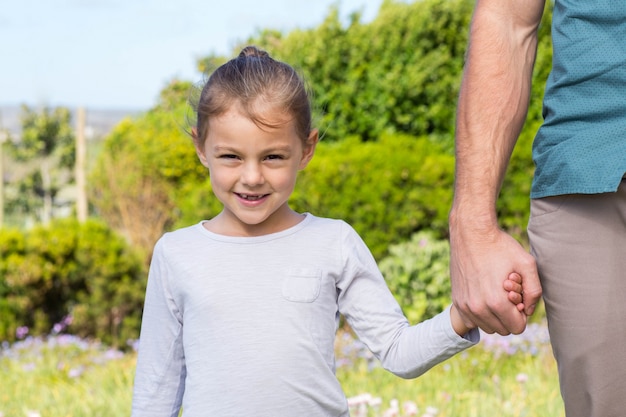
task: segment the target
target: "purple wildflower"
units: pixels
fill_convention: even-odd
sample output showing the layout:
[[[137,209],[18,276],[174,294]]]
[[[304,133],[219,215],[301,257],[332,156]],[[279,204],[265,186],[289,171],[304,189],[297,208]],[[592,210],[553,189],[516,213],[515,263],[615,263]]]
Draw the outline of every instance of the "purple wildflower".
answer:
[[[53,325],[52,332],[54,334],[58,334],[62,332],[67,329],[67,328],[73,321],[73,317],[70,315],[68,315],[64,317],[63,318],[60,322]]]
[[[16,338],[20,340],[24,339],[28,334],[29,332],[29,328],[26,326],[21,326],[16,329]]]
[[[530,323],[522,334],[518,335],[513,335],[501,336],[497,334],[491,334],[481,333],[482,344],[485,350],[493,352],[496,357],[503,355],[513,355],[519,352],[526,353],[533,356],[538,354],[542,350],[550,347],[550,340],[546,323]]]
[[[68,376],[71,378],[77,378],[81,376],[85,370],[85,367],[83,366],[78,366],[73,368],[68,371]]]

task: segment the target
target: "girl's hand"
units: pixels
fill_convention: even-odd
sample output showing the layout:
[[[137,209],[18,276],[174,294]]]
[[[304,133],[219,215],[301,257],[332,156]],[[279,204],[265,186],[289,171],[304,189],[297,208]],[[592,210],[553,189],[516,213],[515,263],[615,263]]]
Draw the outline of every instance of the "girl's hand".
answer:
[[[503,282],[503,286],[504,290],[508,292],[508,298],[517,308],[520,312],[524,311],[525,306],[523,302],[523,292],[522,279],[519,274],[514,272],[509,275],[507,279]]]
[[[454,330],[458,335],[462,337],[466,335],[472,328],[468,327],[465,323],[455,305],[452,305],[450,311],[450,317],[452,326]]]

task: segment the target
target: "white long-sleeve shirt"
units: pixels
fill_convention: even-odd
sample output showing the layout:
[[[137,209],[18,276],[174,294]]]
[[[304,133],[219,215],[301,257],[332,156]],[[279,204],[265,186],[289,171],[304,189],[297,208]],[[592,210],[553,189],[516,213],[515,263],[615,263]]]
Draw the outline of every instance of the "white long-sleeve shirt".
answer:
[[[133,417],[177,416],[182,404],[184,417],[228,416],[283,417],[348,416],[347,400],[335,376],[334,341],[341,312],[358,336],[389,371],[406,378],[413,378],[478,341],[478,331],[472,331],[463,339],[452,328],[448,310],[415,326],[410,326],[387,286],[372,255],[358,234],[346,222],[307,215],[301,223],[278,233],[256,237],[230,237],[211,233],[200,224],[165,234],[156,245],[149,274],[139,347],[132,408]]]

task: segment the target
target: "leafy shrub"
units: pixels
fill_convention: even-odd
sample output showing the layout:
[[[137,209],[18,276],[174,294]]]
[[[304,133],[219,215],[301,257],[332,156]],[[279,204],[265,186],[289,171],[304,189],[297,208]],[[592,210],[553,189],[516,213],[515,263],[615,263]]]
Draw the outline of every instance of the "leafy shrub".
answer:
[[[223,205],[213,193],[208,171],[207,169],[204,180],[196,182],[190,182],[186,184],[182,184],[177,190],[176,198],[177,212],[179,217],[173,228],[184,227],[198,222],[204,219],[209,219],[214,217],[221,212]],[[196,164],[200,165],[199,160]]]
[[[301,172],[292,200],[292,207],[299,211],[307,211],[320,216],[345,219],[359,232],[378,260],[386,254],[390,244],[408,240],[413,233],[425,229],[432,230],[440,239],[447,236],[447,216],[451,204],[454,166],[453,156],[443,151],[440,146],[427,138],[417,138],[404,135],[383,135],[379,141],[361,143],[357,137],[334,143],[320,143],[316,154],[309,166]]]
[[[24,311],[24,309],[17,309],[15,305],[22,301],[17,298],[22,296],[17,289],[12,285],[11,280],[7,273],[9,271],[16,271],[16,266],[22,264],[25,252],[26,243],[24,235],[17,230],[7,229],[0,230],[0,340],[6,339],[6,335],[15,335],[17,330],[17,320],[20,311]],[[22,285],[27,285],[24,279]]]
[[[387,281],[389,287],[411,323],[417,323],[429,318],[444,310],[451,302],[450,294],[449,265],[450,252],[448,242],[444,240],[438,240],[432,232],[423,231],[413,235],[409,241],[390,247],[390,255],[379,262],[380,269]]]
[[[403,133],[415,136],[448,134],[454,130],[455,110],[473,4],[471,0],[422,0],[412,2],[384,1],[375,19],[369,23],[361,23],[359,13],[353,14],[347,26],[341,21],[337,7],[333,7],[320,26],[305,30],[294,30],[285,35],[275,31],[265,30],[246,41],[266,49],[273,55],[300,68],[309,81],[314,92],[315,107],[320,110],[322,126],[329,128],[329,141],[341,140],[349,135],[357,135],[363,140],[376,140],[385,132]]]
[[[193,85],[188,82],[174,81],[163,90],[158,104],[154,108],[132,120],[127,119],[118,124],[106,138],[90,173],[90,200],[99,216],[110,226],[125,236],[149,258],[154,244],[164,231],[170,228],[179,216],[176,206],[178,190],[190,183],[194,184],[206,178],[205,169],[198,161],[192,141],[187,133],[186,121],[189,116],[190,108],[186,101]]]
[[[123,239],[101,223],[92,220],[82,224],[72,220],[58,220],[47,226],[39,226],[23,234],[12,230],[0,232],[0,340],[15,340],[17,328],[27,329],[32,336],[47,334],[57,324],[57,332],[68,326],[72,333],[85,337],[94,337],[115,345],[125,344],[127,338],[137,338],[139,329],[145,283],[145,272],[141,258],[129,247]]]

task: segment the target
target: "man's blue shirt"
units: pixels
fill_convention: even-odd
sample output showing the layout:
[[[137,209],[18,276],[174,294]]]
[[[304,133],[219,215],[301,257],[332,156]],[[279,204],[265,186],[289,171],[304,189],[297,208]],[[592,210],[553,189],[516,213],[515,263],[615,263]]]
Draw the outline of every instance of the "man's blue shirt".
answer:
[[[547,83],[543,107],[544,122],[537,134],[533,147],[533,158],[536,168],[531,194],[532,198],[575,193],[590,194],[616,191],[626,170],[626,2],[611,0],[586,1],[576,0],[555,0],[552,29],[553,52],[553,67]]]

